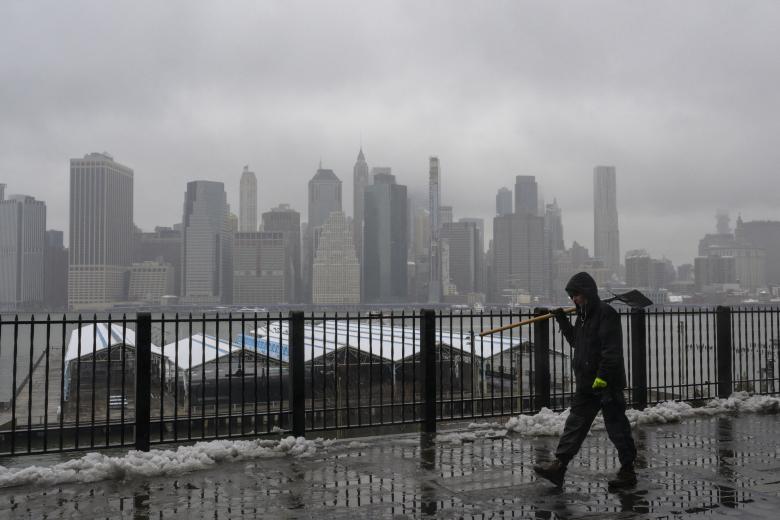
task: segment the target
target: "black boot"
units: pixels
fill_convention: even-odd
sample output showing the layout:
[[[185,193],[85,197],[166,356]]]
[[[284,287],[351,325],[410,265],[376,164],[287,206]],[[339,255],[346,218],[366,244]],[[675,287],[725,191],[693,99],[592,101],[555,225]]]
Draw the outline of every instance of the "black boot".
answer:
[[[533,469],[538,475],[546,479],[552,483],[557,487],[562,487],[567,467],[559,459],[555,459],[552,463],[535,465]]]
[[[637,483],[637,478],[633,464],[631,465],[624,465],[618,472],[615,478],[608,481],[609,488],[626,488],[635,486]]]

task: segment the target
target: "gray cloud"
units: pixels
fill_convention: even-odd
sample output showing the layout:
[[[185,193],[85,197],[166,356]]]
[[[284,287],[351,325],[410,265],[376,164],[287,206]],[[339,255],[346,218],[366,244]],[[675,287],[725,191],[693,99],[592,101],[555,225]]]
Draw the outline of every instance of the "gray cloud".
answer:
[[[305,212],[305,187],[320,158],[345,181],[345,200],[351,201],[351,173],[361,136],[370,165],[392,165],[400,182],[422,191],[427,184],[427,156],[437,154],[443,162],[443,202],[454,205],[456,216],[492,217],[495,192],[501,186],[512,187],[516,174],[535,174],[546,197],[562,205],[567,241],[592,242],[592,166],[614,163],[618,171],[619,206],[623,249],[641,247],[679,262],[691,260],[699,237],[713,228],[715,208],[729,208],[749,219],[780,218],[776,195],[780,112],[777,25],[780,19],[778,2],[689,1],[615,2],[222,2],[4,2],[0,9],[0,178],[11,192],[27,192],[48,202],[50,227],[66,228],[68,159],[93,151],[109,151],[136,171],[136,222],[145,228],[179,221],[185,181],[200,178],[224,181],[235,205],[241,167],[248,162],[259,175],[263,210],[284,201]]]

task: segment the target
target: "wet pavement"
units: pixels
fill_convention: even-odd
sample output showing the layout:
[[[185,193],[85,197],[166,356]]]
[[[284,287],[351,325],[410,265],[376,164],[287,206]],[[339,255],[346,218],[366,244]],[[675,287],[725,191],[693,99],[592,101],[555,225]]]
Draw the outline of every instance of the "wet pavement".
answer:
[[[605,483],[618,466],[617,456],[604,431],[593,433],[571,465],[562,491],[536,479],[531,468],[537,461],[549,459],[557,441],[552,437],[523,437],[514,434],[462,443],[440,440],[433,443],[417,434],[376,437],[337,442],[305,459],[286,456],[215,465],[212,469],[171,477],[37,487],[33,486],[0,489],[0,518],[381,518],[705,518],[709,517],[774,518],[780,517],[780,415],[749,415],[692,420],[673,425],[639,427],[634,430],[640,455],[638,486],[629,492],[610,492]],[[25,458],[28,463],[43,464],[63,460],[63,456]]]

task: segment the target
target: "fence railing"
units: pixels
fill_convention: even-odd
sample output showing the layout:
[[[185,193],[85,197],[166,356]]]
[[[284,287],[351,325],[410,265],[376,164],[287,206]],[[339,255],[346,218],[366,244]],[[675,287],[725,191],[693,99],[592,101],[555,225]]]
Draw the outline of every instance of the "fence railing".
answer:
[[[543,309],[489,312],[435,312],[431,310],[376,313],[318,313],[203,315],[140,314],[131,316],[0,316],[0,456],[130,446],[146,451],[155,444],[285,433],[300,435],[316,431],[419,425],[425,431],[435,431],[438,421],[480,419],[539,411],[542,407],[565,409],[575,392],[571,349],[552,320],[480,338],[479,332],[547,312]],[[776,361],[780,352],[780,310],[775,307],[727,308],[682,308],[620,309],[628,383],[625,396],[636,409],[670,399],[701,402],[714,397],[726,397],[736,389],[771,395],[780,389],[780,376]]]

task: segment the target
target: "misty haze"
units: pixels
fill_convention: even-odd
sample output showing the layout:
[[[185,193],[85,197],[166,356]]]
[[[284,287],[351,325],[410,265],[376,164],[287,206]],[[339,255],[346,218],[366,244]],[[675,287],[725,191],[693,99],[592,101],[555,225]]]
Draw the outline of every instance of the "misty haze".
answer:
[[[111,516],[117,500],[121,514],[230,517],[210,496],[239,494],[214,482],[240,482],[242,516],[285,516],[301,509],[318,515],[486,518],[510,512],[521,517],[570,518],[583,514],[676,517],[727,508],[765,519],[779,506],[773,435],[780,427],[780,207],[778,185],[780,118],[780,3],[771,0],[545,1],[180,1],[4,1],[0,7],[0,514]],[[326,439],[381,435],[387,444]],[[79,461],[77,470],[57,458],[68,452]],[[562,489],[562,496],[540,493],[545,483]],[[664,427],[690,444],[668,443]],[[760,455],[743,438],[762,438]],[[59,499],[79,482],[92,487]],[[116,478],[129,481],[128,490],[110,488]]]

